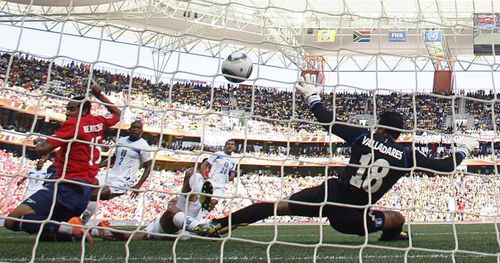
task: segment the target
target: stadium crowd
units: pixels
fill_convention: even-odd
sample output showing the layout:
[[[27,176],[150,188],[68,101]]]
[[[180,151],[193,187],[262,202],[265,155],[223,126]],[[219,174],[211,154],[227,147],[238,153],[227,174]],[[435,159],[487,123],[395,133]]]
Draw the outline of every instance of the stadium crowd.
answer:
[[[476,176],[457,174],[453,176],[440,176],[432,177],[422,174],[417,174],[410,177],[404,177],[377,204],[381,209],[390,208],[402,209],[402,213],[409,217],[413,221],[442,221],[451,219],[449,203],[450,198],[454,198],[455,202],[465,202],[465,220],[475,220],[484,219],[494,209],[492,200],[499,197],[497,187],[500,183],[500,178],[492,176]],[[325,176],[312,176],[282,175],[261,171],[242,174],[229,184],[225,193],[225,197],[212,213],[209,218],[219,217],[258,201],[276,201],[304,188],[320,184],[325,180]],[[156,218],[180,192],[184,175],[183,171],[163,171],[153,171],[143,188],[144,192],[137,199],[131,199],[126,195],[107,201],[101,201],[98,210],[97,217],[115,220],[138,221],[148,222]],[[4,197],[6,201],[1,203],[0,210],[5,216],[22,200],[24,193],[24,186],[18,190],[15,183],[33,166],[35,162],[20,157],[16,157],[4,151],[0,151],[0,164],[5,172],[0,177],[0,195]],[[281,222],[314,221],[313,219],[305,218],[276,217],[268,220]]]
[[[30,160],[25,158],[16,157],[11,153],[4,150],[0,150],[0,195],[2,198],[0,209],[2,215],[6,215],[16,207],[22,199],[24,195],[24,188],[18,189],[16,183],[16,182],[20,180],[20,176],[26,175],[31,168],[35,166],[35,161]]]
[[[149,79],[121,74],[115,74],[107,70],[94,69],[93,74],[106,93],[115,99],[116,104],[129,106],[125,112],[124,122],[128,123],[138,118],[142,119],[148,127],[152,127],[185,131],[201,131],[204,125],[207,132],[216,133],[225,138],[228,132],[244,133],[245,126],[251,127],[251,134],[275,134],[324,133],[320,126],[299,120],[313,121],[314,119],[300,95],[296,97],[293,105],[293,92],[266,87],[221,85],[212,88],[208,83],[196,82],[152,83]],[[378,112],[392,108],[399,108],[409,121],[416,117],[418,128],[433,131],[452,133],[452,126],[448,117],[452,112],[452,100],[455,100],[455,113],[464,112],[474,116],[475,122],[456,126],[464,132],[475,133],[493,130],[492,107],[496,117],[500,112],[500,107],[496,104],[483,102],[471,99],[494,100],[495,94],[491,92],[478,91],[474,93],[467,93],[465,98],[452,97],[448,98],[437,97],[430,94],[408,94],[402,93],[380,94],[349,92],[341,92],[322,94],[328,109],[334,100],[337,117],[341,120],[355,122],[355,115],[372,115],[375,101]],[[19,87],[26,93],[2,91],[0,95],[26,105],[46,108],[58,113],[64,112],[65,98],[82,94],[85,90],[91,67],[85,64],[72,62],[62,65],[26,55],[18,55],[13,58],[8,81],[13,88]],[[245,111],[244,117],[253,109],[252,118],[243,120],[236,117],[230,117],[216,113],[231,109]],[[6,75],[10,57],[8,53],[0,53],[0,76]],[[39,103],[39,95],[43,92],[54,95],[44,96]],[[282,120],[294,120],[290,125]],[[211,103],[211,93],[213,89],[213,100]],[[497,116],[495,123],[500,123]],[[49,68],[51,73],[49,82]],[[459,102],[465,99],[465,103]]]
[[[128,123],[141,118],[147,127],[175,130],[181,132],[204,132],[211,135],[205,138],[204,150],[216,151],[225,139],[233,137],[234,133],[272,136],[283,135],[313,136],[327,134],[317,125],[297,120],[310,121],[314,119],[302,98],[297,95],[293,104],[293,92],[273,88],[261,87],[222,85],[214,87],[206,83],[196,82],[152,83],[149,79],[114,73],[94,68],[93,74],[106,93],[119,105],[124,106],[123,122]],[[374,101],[379,112],[391,108],[398,108],[410,121],[416,116],[418,128],[450,134],[453,129],[448,116],[452,113],[452,100],[455,99],[455,112],[464,112],[474,116],[474,123],[461,123],[456,126],[462,133],[481,134],[491,133],[500,123],[498,117],[494,121],[492,116],[499,116],[500,108],[494,103],[485,103],[472,99],[495,100],[495,94],[479,91],[466,94],[465,103],[461,103],[464,98],[451,97],[446,99],[428,94],[379,94],[348,92],[322,94],[327,108],[333,108],[334,101],[337,117],[342,121],[357,122],[355,115],[371,115],[374,109]],[[402,179],[378,204],[385,207],[414,208],[402,211],[414,221],[444,220],[451,217],[447,214],[450,195],[465,203],[466,220],[474,220],[499,195],[495,186],[500,184],[499,178],[474,176],[432,177],[418,175]],[[8,98],[12,103],[46,109],[50,112],[62,114],[65,110],[66,98],[84,93],[91,66],[73,62],[63,65],[25,55],[14,56],[8,77],[9,89],[0,89],[0,98]],[[125,196],[102,202],[97,217],[119,220],[149,221],[155,218],[179,192],[183,177],[183,171],[152,171],[149,181],[143,186],[148,190],[137,199],[132,200]],[[301,189],[318,184],[323,181],[324,177],[298,177],[289,175],[248,173],[241,175],[235,183],[230,184],[226,193],[235,199],[225,199],[210,216],[217,217],[238,209],[258,200],[277,200]],[[34,162],[0,150],[0,166],[3,172],[0,178],[0,196],[7,197],[1,204],[2,215],[8,214],[20,201],[23,195],[23,189],[16,189],[15,184]],[[329,154],[329,145],[304,147],[291,153],[293,158],[306,161],[310,158],[326,158]],[[287,147],[273,147],[265,148],[255,144],[250,144],[246,154],[257,157],[282,158],[287,155]],[[432,156],[443,156],[449,154],[449,147],[439,145],[431,152],[427,146],[420,149]],[[6,76],[10,57],[9,53],[0,53],[0,76]],[[2,126],[24,132],[28,130],[31,123],[6,123],[2,119]],[[479,159],[490,158],[498,153],[484,146],[474,157]],[[350,154],[341,146],[332,151],[335,158],[344,160]],[[199,145],[186,146],[172,145],[171,150],[196,151],[201,149]],[[235,110],[242,112],[241,116],[231,117],[219,113]],[[97,113],[104,111],[103,105],[95,104],[93,110]],[[288,216],[270,220],[292,221]],[[150,141],[153,146],[158,142]]]

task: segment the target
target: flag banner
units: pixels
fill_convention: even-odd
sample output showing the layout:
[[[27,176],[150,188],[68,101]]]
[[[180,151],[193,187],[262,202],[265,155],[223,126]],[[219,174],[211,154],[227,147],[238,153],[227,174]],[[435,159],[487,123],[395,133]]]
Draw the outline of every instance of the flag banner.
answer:
[[[407,36],[407,31],[403,31],[399,30],[397,31],[388,31],[388,42],[406,42]]]
[[[356,43],[367,43],[371,41],[371,30],[362,30],[360,31],[353,31],[353,42]]]
[[[443,41],[443,32],[440,30],[425,30],[424,33],[424,42],[428,43],[431,42],[439,42]]]
[[[334,42],[335,40],[336,31],[334,30],[318,30],[317,33],[317,37],[316,42]]]

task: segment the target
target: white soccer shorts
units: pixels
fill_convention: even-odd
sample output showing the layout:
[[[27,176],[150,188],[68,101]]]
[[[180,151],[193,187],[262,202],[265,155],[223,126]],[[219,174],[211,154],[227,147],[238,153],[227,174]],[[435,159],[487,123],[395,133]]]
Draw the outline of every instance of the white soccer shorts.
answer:
[[[129,182],[124,179],[125,178],[110,175],[106,176],[107,175],[104,174],[96,176],[100,186],[106,185],[110,187],[111,196],[112,195],[116,196],[124,194],[127,192],[126,188],[131,188],[133,185]]]

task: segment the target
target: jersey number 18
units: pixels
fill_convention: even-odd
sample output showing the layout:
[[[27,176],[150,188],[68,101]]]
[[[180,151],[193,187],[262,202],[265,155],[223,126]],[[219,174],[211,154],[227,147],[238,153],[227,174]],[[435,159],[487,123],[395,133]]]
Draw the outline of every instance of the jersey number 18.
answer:
[[[372,158],[372,153],[367,153],[369,154],[362,155],[359,162],[363,166],[358,169],[355,175],[351,177],[350,184],[354,186],[359,188],[363,188],[366,192],[370,191],[372,193],[378,191],[382,185],[384,177],[388,174],[389,170],[389,164],[387,160],[383,159],[378,159],[374,161],[368,173],[367,178],[363,179],[363,175],[364,175],[369,165]],[[369,186],[373,181],[373,185]]]

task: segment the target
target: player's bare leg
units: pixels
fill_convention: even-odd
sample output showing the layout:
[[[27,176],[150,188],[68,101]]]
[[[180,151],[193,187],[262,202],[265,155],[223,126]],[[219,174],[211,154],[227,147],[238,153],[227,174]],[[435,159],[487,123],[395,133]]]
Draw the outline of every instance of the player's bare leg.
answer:
[[[106,240],[117,241],[126,241],[130,240],[133,241],[144,240],[148,240],[148,235],[147,233],[137,232],[128,233],[113,231],[111,229],[112,236],[110,237],[100,237]]]
[[[99,191],[101,189],[97,188],[93,189],[90,200],[92,201],[103,200],[107,200],[111,199],[112,195],[111,194],[111,190],[109,186],[103,186],[101,191]],[[100,192],[100,194],[98,193]],[[99,199],[98,197],[99,195]]]
[[[117,231],[118,230],[109,229],[109,223],[107,229],[109,234],[103,234],[103,232],[97,232],[97,228],[92,230],[95,235],[107,240],[118,240],[122,241],[131,240],[133,241],[138,240],[161,239],[175,239],[175,236],[164,236],[157,233],[176,234],[179,230],[183,228],[184,222],[188,222],[186,228],[192,228],[198,224],[199,222],[186,215],[178,208],[174,206],[171,206],[163,213],[159,220],[154,222],[144,230],[149,232],[137,232],[133,233]],[[102,226],[102,222],[98,225]],[[151,226],[150,230],[147,229]]]
[[[162,215],[159,222],[154,222],[150,224],[160,224],[157,226],[152,226],[152,230],[148,233],[140,232],[133,232],[133,233],[117,231],[117,230],[110,228],[109,222],[105,221],[101,221],[98,225],[98,227],[104,227],[108,232],[98,230],[94,228],[92,231],[95,236],[98,236],[106,240],[116,240],[123,241],[130,240],[134,241],[138,240],[161,239],[169,239],[172,237],[155,236],[156,231],[153,229],[161,227],[165,232],[170,233],[164,230],[169,229],[167,230],[174,233],[177,231],[172,219],[176,212],[180,211],[175,205],[178,200],[178,196],[168,201],[168,209]],[[146,231],[149,226],[145,229],[142,231]],[[157,232],[163,232],[162,230]]]
[[[160,224],[164,231],[172,234],[178,231],[179,229],[176,225],[175,227],[174,219],[175,215],[179,212],[183,212],[180,209],[175,206],[172,206],[167,209],[162,215],[160,219]]]
[[[182,193],[186,193],[191,192],[191,188],[189,184],[189,181],[192,175],[192,169],[191,172],[186,172],[185,175],[183,182],[183,185],[181,191]]]
[[[81,223],[75,216],[67,222],[72,225],[48,223],[44,225],[42,237],[42,240],[47,241],[71,241],[73,237],[79,240],[85,236],[87,241],[93,242],[91,235],[84,235],[85,231]],[[14,218],[41,221],[47,219],[47,215],[37,214],[33,208],[25,204],[21,204],[13,210],[8,216]],[[20,222],[13,219],[6,219],[4,222],[4,226],[8,229],[14,231],[25,231],[34,234],[38,232],[41,226],[41,223]]]
[[[27,205],[21,204],[13,210],[7,217],[20,218],[26,215],[35,214],[36,212],[29,206]],[[4,224],[5,227],[10,230],[14,230],[15,232],[15,226],[18,224],[16,220],[12,219],[5,219]]]
[[[92,230],[95,235],[100,237],[106,240],[119,241],[125,241],[130,240],[134,241],[138,240],[161,239],[170,239],[173,237],[167,237],[154,234],[157,233],[164,233],[162,232],[171,233],[169,232],[175,233],[177,230],[172,220],[173,217],[179,210],[175,205],[178,199],[177,197],[172,199],[168,203],[169,209],[162,214],[159,221],[152,222],[151,224],[140,232],[123,232],[109,227],[109,223],[106,221],[101,221],[98,226],[107,227],[108,232],[98,231],[95,229]],[[147,229],[150,227],[151,225],[151,229]],[[147,231],[149,232],[142,232]]]
[[[184,223],[186,231],[192,231],[200,222],[194,218],[188,215],[177,207],[174,206],[167,209],[161,216],[160,221],[161,226],[165,232],[170,234],[174,234],[178,231],[184,228]]]
[[[94,237],[98,237],[108,241],[126,241],[130,240],[132,241],[145,240],[152,239],[150,233],[138,232],[127,232],[116,229],[112,229],[108,221],[102,221],[98,224],[98,228],[94,228],[90,231]]]

